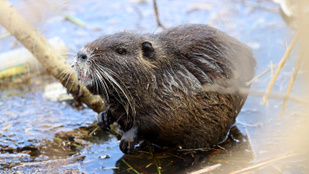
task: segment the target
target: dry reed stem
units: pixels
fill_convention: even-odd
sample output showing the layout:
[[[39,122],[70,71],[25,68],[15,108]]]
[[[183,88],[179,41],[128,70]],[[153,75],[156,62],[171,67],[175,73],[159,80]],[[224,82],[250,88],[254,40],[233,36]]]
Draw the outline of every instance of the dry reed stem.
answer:
[[[161,22],[159,16],[158,7],[157,9],[157,4],[156,0],[153,0],[154,9],[157,23],[157,25],[163,28],[164,30],[165,28],[165,27]]]
[[[217,90],[219,89],[215,87],[213,88],[209,88],[209,86],[205,87],[207,88],[203,88],[207,91],[210,92],[218,92],[222,94],[233,94],[236,92],[238,92],[242,94],[249,95],[247,94],[258,96],[264,96],[266,92],[260,91],[251,90],[246,88],[236,88],[238,89],[232,88],[226,88],[223,90]],[[289,96],[288,99],[298,103],[309,104],[309,100],[306,99],[293,96]],[[270,93],[268,97],[275,99],[285,99],[286,97],[286,95],[273,93],[271,95]]]
[[[199,170],[197,171],[192,172],[189,174],[203,174],[214,170],[222,166],[223,165],[219,163],[211,166],[209,166],[207,167]]]
[[[148,142],[148,146],[147,144],[150,153],[152,157],[153,161],[154,165],[155,164],[158,174],[161,174],[161,167],[159,167],[159,161],[155,156],[152,148],[151,147],[150,142]]]
[[[128,163],[122,158],[123,159],[121,159],[123,163],[125,163],[128,167],[130,169],[136,173],[137,174],[141,174],[136,170]]]
[[[73,157],[70,157],[66,159],[59,159],[46,161],[38,162],[29,162],[22,164],[24,165],[17,166],[14,168],[20,168],[29,167],[27,168],[33,167],[31,168],[36,167],[45,167],[49,166],[64,165],[72,163],[75,163],[79,161],[83,161],[85,157],[86,156],[77,156]]]
[[[297,61],[297,63],[290,80],[286,94],[286,97],[284,99],[283,105],[281,113],[281,116],[279,117],[283,117],[284,113],[285,114],[287,103],[291,93],[291,91],[294,85],[294,83],[296,79],[296,77],[299,71],[300,67],[302,63],[302,60],[304,56],[304,53],[303,50],[299,57]]]
[[[65,18],[65,19],[70,21],[81,27],[86,27],[86,24],[81,20],[76,17],[69,15],[66,14],[59,9],[51,3],[46,0],[40,0],[43,2],[48,5],[51,10],[56,13],[60,15]]]
[[[267,88],[264,96],[261,102],[261,103],[266,105],[268,101],[268,98],[273,87],[275,83],[277,78],[285,64],[285,63],[294,47],[300,35],[300,32],[298,32],[294,37],[292,41],[288,47],[283,57],[278,65],[278,67],[273,78],[271,80]]]
[[[277,65],[275,65],[271,64],[271,67],[267,69],[258,75],[253,78],[248,82],[247,81],[246,85],[250,85],[258,79],[265,75],[266,74],[267,74],[270,70],[272,75],[273,73],[272,69],[277,67]]]
[[[83,94],[78,98],[86,104],[92,109],[97,112],[102,112],[105,108],[101,98],[97,96],[92,96],[90,92],[79,82],[78,82],[75,74],[67,76],[65,80],[59,75],[66,70],[68,70],[69,66],[64,59],[57,55],[50,45],[45,37],[36,29],[23,18],[7,0],[0,0],[0,24],[27,48],[39,61],[45,68],[48,73],[49,73],[59,80],[66,88],[70,90],[73,95],[78,96],[79,94]]]
[[[279,65],[275,65],[274,67],[272,60],[271,63],[271,68],[270,66],[271,72],[271,78],[275,77],[274,76],[274,68],[275,68]]]
[[[258,163],[242,169],[229,173],[231,174],[238,174],[251,171],[263,167],[270,165],[273,163],[286,159],[293,157],[300,154],[294,153],[293,154],[289,154],[284,156],[277,157],[272,159],[264,160]]]
[[[269,97],[275,99],[284,99],[286,98],[295,102],[305,104],[309,104],[309,101],[305,99],[293,96],[289,96],[287,97],[286,95],[273,93],[274,94],[269,94],[268,98]],[[247,93],[251,95],[261,96],[265,95],[265,92],[258,91],[248,90],[249,91],[242,90],[243,93]]]

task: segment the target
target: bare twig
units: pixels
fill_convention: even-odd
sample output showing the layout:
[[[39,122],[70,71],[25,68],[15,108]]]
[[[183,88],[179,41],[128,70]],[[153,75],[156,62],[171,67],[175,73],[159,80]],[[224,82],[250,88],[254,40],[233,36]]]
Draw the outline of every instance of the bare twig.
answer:
[[[161,172],[158,162],[158,160],[154,155],[153,151],[149,142],[148,143],[148,148],[151,155],[153,159],[153,161],[156,167],[158,174],[161,174]]]
[[[277,65],[273,65],[272,60],[271,62],[271,68],[270,66],[271,72],[271,78],[273,78],[274,74],[273,72],[275,67],[276,69]]]
[[[264,71],[258,75],[256,76],[248,82],[247,81],[246,85],[250,85],[258,79],[265,75],[266,74],[270,71],[272,71],[272,69],[277,67],[277,65],[272,65],[272,66]]]
[[[0,36],[0,40],[1,39],[11,36],[12,35],[8,32],[5,33]]]
[[[286,98],[295,102],[305,104],[309,104],[309,101],[305,99],[293,96],[289,96],[287,97],[286,95],[273,93],[271,94],[269,94],[268,97],[275,99],[284,99]],[[265,92],[259,91],[249,90],[241,89],[241,92],[244,93],[251,94],[249,95],[264,96],[265,94]]]
[[[248,127],[250,125],[244,125],[245,129],[245,134],[246,134],[248,139],[249,147],[251,147],[252,150],[251,150],[253,158],[254,159],[256,159],[257,156],[256,151],[257,153],[256,146],[257,146],[255,142],[254,144],[252,140],[253,139],[252,134],[249,134]]]
[[[296,66],[294,70],[290,81],[289,84],[286,94],[286,97],[284,99],[283,105],[281,113],[281,118],[285,114],[287,103],[291,93],[291,91],[293,87],[294,83],[296,79],[296,77],[301,65],[303,57],[304,57],[304,52],[302,51],[299,58],[298,58]]]
[[[154,9],[156,17],[157,25],[163,28],[164,30],[165,28],[164,26],[161,22],[159,16],[158,7],[157,9],[157,4],[156,0],[153,0]]]
[[[46,0],[40,0],[42,1],[46,4],[48,4],[48,5],[52,11],[64,17],[65,19],[70,21],[82,27],[85,27],[86,25],[83,21],[73,16],[68,15],[63,12],[50,3]]]
[[[83,161],[85,157],[86,156],[77,156],[73,157],[70,157],[66,159],[59,159],[46,161],[38,162],[30,162],[24,163],[24,164],[20,166],[16,166],[15,168],[33,167],[42,167],[58,165],[65,165],[70,163],[74,163],[79,161]]]
[[[267,104],[267,101],[271,91],[274,85],[276,80],[282,69],[285,64],[285,63],[294,47],[300,35],[299,31],[295,36],[293,40],[287,49],[283,57],[278,65],[278,67],[273,78],[271,80],[267,88],[264,96],[261,103],[263,104]]]
[[[251,171],[257,169],[261,167],[264,167],[272,164],[279,161],[293,157],[297,155],[300,155],[296,153],[292,153],[294,154],[291,154],[283,156],[278,157],[271,159],[265,160],[251,166],[229,173],[232,174],[237,174]]]
[[[264,96],[265,94],[265,92],[261,91],[250,90],[246,88],[239,88],[233,87],[221,89],[216,86],[204,86],[204,90],[208,92],[218,92],[221,94],[233,94],[238,92],[239,93],[249,95],[247,94],[258,96]],[[289,96],[288,99],[298,103],[309,104],[309,102],[307,99],[303,98],[296,97],[292,96]],[[283,99],[287,97],[286,95],[280,94],[276,94],[272,93],[267,96],[276,99]]]
[[[128,163],[123,159],[121,159],[123,162],[124,163],[133,171],[137,174],[141,174],[136,170]]]
[[[203,169],[189,173],[192,174],[203,174],[214,170],[222,166],[223,165],[219,163],[211,166],[209,166]]]

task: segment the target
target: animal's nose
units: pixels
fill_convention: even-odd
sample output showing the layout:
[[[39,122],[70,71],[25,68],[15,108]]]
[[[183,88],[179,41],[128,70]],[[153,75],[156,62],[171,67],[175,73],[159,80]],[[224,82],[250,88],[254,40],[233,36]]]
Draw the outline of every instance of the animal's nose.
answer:
[[[88,57],[87,54],[81,51],[80,50],[77,54],[77,60],[81,62],[87,61]]]

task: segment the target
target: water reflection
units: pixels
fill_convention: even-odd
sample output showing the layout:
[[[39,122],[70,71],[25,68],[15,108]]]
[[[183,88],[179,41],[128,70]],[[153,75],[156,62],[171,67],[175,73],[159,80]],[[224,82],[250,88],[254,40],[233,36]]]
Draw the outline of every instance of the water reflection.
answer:
[[[218,173],[227,173],[233,170],[242,168],[247,165],[253,158],[250,145],[246,136],[244,136],[235,125],[231,130],[231,131],[227,139],[221,144],[217,146],[212,149],[203,151],[184,151],[182,152],[170,150],[161,150],[150,145],[155,152],[153,156],[152,156],[147,143],[136,149],[134,154],[125,155],[117,161],[116,166],[120,168],[114,172],[117,173],[130,173],[132,172],[128,165],[129,164],[136,170],[141,173],[157,173],[156,162],[160,168],[162,173],[185,173],[190,172],[218,164],[216,169],[211,172]]]

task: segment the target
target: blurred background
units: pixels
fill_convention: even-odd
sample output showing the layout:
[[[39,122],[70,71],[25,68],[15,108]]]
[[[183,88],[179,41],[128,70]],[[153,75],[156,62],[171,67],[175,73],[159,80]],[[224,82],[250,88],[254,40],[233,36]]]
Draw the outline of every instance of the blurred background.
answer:
[[[296,43],[273,88],[267,104],[261,104],[262,98],[275,72],[277,66],[302,24],[297,20],[301,14],[294,4],[287,0],[223,0],[219,1],[203,0],[156,0],[161,22],[166,28],[188,23],[207,24],[227,33],[250,47],[257,61],[256,74],[257,78],[252,82],[252,91],[237,119],[232,138],[220,148],[208,153],[199,160],[186,158],[178,155],[156,154],[163,173],[185,173],[211,166],[212,173],[248,172],[265,173],[305,173],[308,162],[307,147],[308,143],[306,109],[308,104],[306,82],[308,73],[306,68],[301,68],[298,72],[284,116],[282,116],[283,102],[300,55],[300,50],[305,49],[307,35],[300,37],[305,41]],[[157,173],[153,159],[142,155],[124,155],[118,148],[118,136],[97,130],[94,124],[96,113],[71,97],[58,81],[46,73],[44,69],[18,41],[0,26],[0,153],[0,173],[19,171],[26,173],[36,172],[83,173],[134,173],[134,169],[141,173]],[[120,0],[112,2],[105,0],[98,1],[66,0],[9,0],[23,17],[40,31],[51,43],[60,56],[71,62],[80,47],[102,35],[111,34],[123,30],[141,33],[156,33],[164,30],[157,24],[152,0]],[[304,13],[309,13],[309,5],[304,1]],[[302,64],[306,67],[306,58]],[[264,72],[263,76],[257,76]]]

